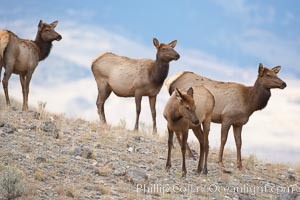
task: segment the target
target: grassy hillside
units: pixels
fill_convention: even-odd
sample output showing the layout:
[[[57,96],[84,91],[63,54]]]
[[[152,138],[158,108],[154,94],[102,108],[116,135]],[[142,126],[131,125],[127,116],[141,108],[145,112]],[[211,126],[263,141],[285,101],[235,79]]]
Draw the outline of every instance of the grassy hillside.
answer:
[[[11,108],[7,109],[1,96],[0,101],[0,199],[11,197],[17,197],[21,199],[139,199],[266,199],[300,199],[300,166],[290,166],[278,163],[269,163],[259,160],[253,155],[243,158],[244,169],[240,172],[236,168],[236,152],[226,149],[224,157],[224,163],[229,173],[223,173],[217,166],[217,149],[210,149],[208,165],[209,176],[195,174],[198,162],[192,159],[187,159],[187,178],[181,178],[181,166],[182,162],[180,148],[176,141],[172,157],[172,168],[170,172],[165,172],[165,166],[167,154],[167,136],[159,137],[141,132],[133,132],[125,129],[124,121],[120,121],[118,127],[101,126],[96,122],[90,122],[80,119],[66,118],[63,114],[57,115],[47,113],[43,104],[39,104],[36,109],[22,113],[20,104],[14,101]],[[198,153],[200,147],[194,142],[191,147]]]

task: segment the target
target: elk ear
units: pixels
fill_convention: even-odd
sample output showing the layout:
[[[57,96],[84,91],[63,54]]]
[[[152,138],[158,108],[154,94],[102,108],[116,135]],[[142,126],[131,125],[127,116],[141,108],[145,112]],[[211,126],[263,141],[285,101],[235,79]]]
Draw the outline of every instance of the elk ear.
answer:
[[[190,87],[187,92],[187,94],[191,96],[192,98],[194,93],[194,92],[192,87]]]
[[[156,48],[159,48],[160,43],[159,42],[156,38],[153,38],[153,43]]]
[[[262,63],[259,64],[258,72],[259,76],[263,76],[264,71],[264,67]]]
[[[281,71],[281,66],[277,66],[273,68],[272,67],[272,72],[273,70],[276,74],[279,73],[280,69]]]
[[[49,25],[54,28],[57,26],[58,22],[57,20],[53,22]]]
[[[38,26],[39,31],[41,29],[43,25],[43,21],[41,20],[40,19]]]
[[[175,40],[169,43],[169,45],[173,48],[176,46],[177,42],[177,40]]]
[[[180,103],[183,99],[183,96],[179,89],[177,88],[175,90],[176,98]]]

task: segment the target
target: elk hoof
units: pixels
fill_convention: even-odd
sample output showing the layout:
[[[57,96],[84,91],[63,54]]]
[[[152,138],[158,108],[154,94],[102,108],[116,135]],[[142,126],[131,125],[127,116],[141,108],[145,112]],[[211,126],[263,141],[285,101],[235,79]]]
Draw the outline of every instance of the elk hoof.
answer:
[[[243,169],[242,164],[238,164],[237,167],[240,171]]]
[[[153,128],[153,130],[152,134],[155,135],[157,134],[157,128],[155,128],[157,127]]]
[[[224,165],[222,161],[219,161],[218,163],[219,167],[224,168]]]
[[[208,173],[208,172],[207,168],[204,168],[203,173],[205,175],[209,174]]]
[[[182,174],[181,178],[185,178],[187,173],[187,171],[183,171]]]
[[[200,175],[202,171],[202,169],[197,169],[197,174]]]
[[[165,168],[167,172],[169,172],[171,167],[171,164],[166,164],[166,168]]]

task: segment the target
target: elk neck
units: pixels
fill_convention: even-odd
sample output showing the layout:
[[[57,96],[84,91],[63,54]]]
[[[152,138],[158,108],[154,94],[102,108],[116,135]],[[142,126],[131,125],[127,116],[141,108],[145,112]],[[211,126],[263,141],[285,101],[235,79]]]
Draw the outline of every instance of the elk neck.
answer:
[[[172,109],[170,115],[171,113],[171,119],[173,123],[175,123],[184,117],[180,115],[179,110],[179,104],[178,106],[179,102],[178,104],[177,102],[173,104]]]
[[[152,68],[150,72],[151,81],[156,84],[158,85],[162,85],[168,74],[169,70],[169,62],[161,60],[161,59],[157,57],[155,63],[154,63]]]
[[[39,33],[37,33],[36,39],[33,41],[37,46],[39,50],[39,59],[40,61],[45,59],[46,58],[47,58],[50,53],[52,46],[52,42],[47,42],[43,40],[42,39]]]
[[[259,81],[260,80],[256,80],[254,86],[249,88],[249,97],[250,109],[252,113],[255,111],[260,110],[266,107],[267,104],[271,95],[271,92],[269,88],[265,88]]]

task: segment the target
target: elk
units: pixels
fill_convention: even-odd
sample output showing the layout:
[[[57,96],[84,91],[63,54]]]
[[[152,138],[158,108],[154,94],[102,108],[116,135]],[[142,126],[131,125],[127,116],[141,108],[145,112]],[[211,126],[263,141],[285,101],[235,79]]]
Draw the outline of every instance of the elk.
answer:
[[[167,127],[169,136],[168,141],[168,156],[166,166],[167,172],[171,167],[171,151],[173,144],[173,134],[175,131],[177,138],[181,144],[182,160],[182,176],[184,177],[187,172],[185,162],[185,156],[187,144],[188,134],[189,129],[192,129],[195,135],[199,142],[200,148],[200,156],[197,171],[200,175],[203,167],[203,172],[206,176],[207,172],[207,162],[209,147],[208,134],[209,136],[211,118],[214,106],[214,98],[212,94],[204,87],[200,86],[196,86],[194,89],[190,87],[185,94],[179,91],[177,87],[169,99],[165,107],[164,112],[164,116],[167,121]],[[203,165],[203,159],[205,153],[205,157],[204,168]],[[201,124],[204,126],[202,131]]]
[[[157,133],[156,120],[156,110],[155,108],[157,95],[159,92],[168,74],[169,68],[169,63],[173,60],[178,60],[180,56],[174,49],[176,45],[177,41],[175,40],[167,44],[160,43],[155,37],[153,43],[157,50],[156,56],[156,60],[148,59],[132,59],[127,57],[119,56],[113,53],[107,52],[97,57],[92,64],[92,71],[97,83],[98,91],[98,97],[96,103],[101,124],[106,124],[106,119],[104,111],[104,106],[105,102],[113,90],[113,92],[120,97],[135,97],[136,111],[136,118],[134,130],[138,130],[139,124],[139,117],[141,109],[141,104],[142,96],[148,96],[152,115],[153,125],[153,133]]]
[[[34,41],[20,38],[15,34],[8,30],[0,30],[0,76],[1,74],[2,65],[5,69],[4,77],[2,81],[3,87],[5,93],[6,101],[7,106],[10,106],[10,101],[8,93],[8,82],[10,77],[12,73],[19,75],[22,88],[23,98],[23,105],[22,110],[27,112],[28,108],[28,102],[29,86],[33,73],[37,66],[40,61],[45,59],[49,54],[54,40],[60,41],[63,37],[54,30],[57,25],[59,21],[55,21],[50,24],[45,23],[40,20],[35,40]]]
[[[224,169],[223,160],[222,162],[224,147],[226,143],[229,129],[232,125],[237,151],[237,168],[241,170],[242,168],[241,152],[242,138],[241,139],[242,128],[248,121],[250,116],[256,111],[265,108],[271,95],[270,89],[277,88],[283,89],[287,86],[285,82],[280,79],[277,75],[281,68],[279,65],[271,69],[264,67],[260,62],[258,69],[258,76],[254,84],[254,86],[248,87],[238,83],[228,82],[222,82],[209,79],[191,72],[181,72],[171,77],[173,81],[168,84],[169,92],[173,92],[177,88],[182,88],[200,86],[205,86],[213,95],[215,99],[215,105],[212,116],[212,122],[221,124],[221,141],[218,159],[219,166]]]

